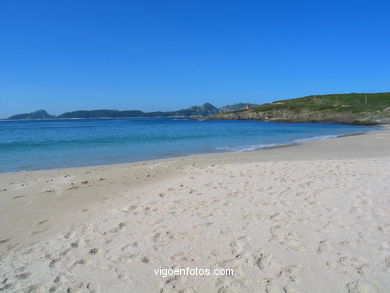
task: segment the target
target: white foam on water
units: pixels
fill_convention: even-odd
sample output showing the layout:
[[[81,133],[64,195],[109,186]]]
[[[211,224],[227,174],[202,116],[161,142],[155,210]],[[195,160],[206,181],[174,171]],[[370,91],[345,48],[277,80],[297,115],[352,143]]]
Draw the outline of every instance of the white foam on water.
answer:
[[[221,151],[240,152],[250,151],[264,149],[268,148],[284,146],[294,144],[300,143],[301,142],[317,140],[323,140],[332,138],[336,138],[345,135],[343,134],[340,134],[336,135],[326,135],[311,137],[299,139],[296,139],[291,141],[280,143],[261,144],[255,145],[232,146],[230,146],[218,147],[217,149]]]

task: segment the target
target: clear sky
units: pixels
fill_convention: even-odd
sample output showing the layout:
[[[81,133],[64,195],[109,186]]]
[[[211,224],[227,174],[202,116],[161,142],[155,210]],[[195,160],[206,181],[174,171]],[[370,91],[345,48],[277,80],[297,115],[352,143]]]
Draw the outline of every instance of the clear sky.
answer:
[[[260,103],[279,99],[297,97],[311,94],[390,91],[390,1],[332,1],[270,1],[245,1],[181,0],[177,1],[59,0],[0,0],[0,117],[42,109],[54,114],[80,109],[111,109],[172,110],[206,102],[219,106],[241,101]]]

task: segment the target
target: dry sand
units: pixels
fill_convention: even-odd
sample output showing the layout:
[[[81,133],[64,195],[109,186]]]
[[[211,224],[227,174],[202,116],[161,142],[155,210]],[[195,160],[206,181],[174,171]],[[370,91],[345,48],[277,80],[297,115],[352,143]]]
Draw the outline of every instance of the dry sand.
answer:
[[[301,145],[242,153],[213,154],[127,164],[28,172],[0,174],[0,291],[11,292],[275,292],[390,292],[390,127],[383,130],[360,135],[305,143]],[[164,278],[153,273],[158,268],[226,268],[235,270],[233,276],[172,276]]]

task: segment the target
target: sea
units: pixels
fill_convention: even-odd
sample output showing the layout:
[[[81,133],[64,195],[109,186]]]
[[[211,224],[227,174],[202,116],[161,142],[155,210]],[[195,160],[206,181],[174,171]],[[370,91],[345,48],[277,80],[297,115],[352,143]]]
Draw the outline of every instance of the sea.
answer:
[[[197,154],[259,150],[270,147],[279,146],[311,140],[318,140],[378,129],[378,127],[369,127],[334,124],[308,123],[281,123],[249,121],[197,120],[160,118],[139,118],[135,119],[86,119],[62,120],[4,121],[0,121],[0,173],[9,172],[109,164],[177,157]]]

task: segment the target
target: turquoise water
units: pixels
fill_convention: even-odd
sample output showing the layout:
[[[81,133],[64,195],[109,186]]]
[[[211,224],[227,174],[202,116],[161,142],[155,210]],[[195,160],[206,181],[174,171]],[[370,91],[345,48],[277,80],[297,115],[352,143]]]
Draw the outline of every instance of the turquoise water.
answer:
[[[321,139],[370,130],[375,127],[362,127],[332,124],[293,123],[289,124],[249,121],[208,121],[165,119],[148,119],[107,119],[83,120],[16,121],[0,121],[0,172],[45,169],[117,163],[172,157],[194,154],[233,151],[244,151],[264,148],[268,146],[280,145],[312,139]]]

